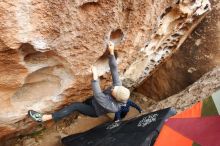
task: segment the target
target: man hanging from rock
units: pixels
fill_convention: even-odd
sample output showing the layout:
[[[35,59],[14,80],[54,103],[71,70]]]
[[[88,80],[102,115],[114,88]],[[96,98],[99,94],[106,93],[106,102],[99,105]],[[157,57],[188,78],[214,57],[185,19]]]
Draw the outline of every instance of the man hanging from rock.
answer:
[[[102,91],[99,84],[98,75],[96,67],[92,67],[93,78],[92,83],[93,96],[84,102],[83,103],[79,102],[77,102],[73,103],[54,113],[50,114],[43,114],[33,110],[28,110],[28,115],[35,121],[40,122],[44,122],[52,119],[55,121],[57,121],[67,116],[76,111],[82,114],[93,117],[97,117],[108,113],[116,113],[114,121],[118,121],[125,117],[129,110],[129,106],[135,107],[141,114],[141,108],[129,99],[130,93],[129,89],[125,88],[122,84],[122,83],[119,78],[116,60],[114,54],[114,43],[109,41],[108,45],[108,49],[110,54],[109,57],[109,64],[113,82],[113,86],[108,88],[102,92]]]

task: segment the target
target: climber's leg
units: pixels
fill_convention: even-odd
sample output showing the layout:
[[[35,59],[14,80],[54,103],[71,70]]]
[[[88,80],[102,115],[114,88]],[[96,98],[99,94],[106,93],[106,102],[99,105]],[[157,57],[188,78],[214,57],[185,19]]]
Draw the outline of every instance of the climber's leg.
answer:
[[[57,121],[67,116],[76,111],[80,112],[82,114],[93,117],[97,117],[94,107],[92,105],[92,95],[91,97],[82,103],[80,102],[73,103],[56,112],[52,114],[44,114],[31,110],[28,111],[28,115],[35,121],[40,122],[44,122],[53,119],[55,121]]]
[[[32,110],[29,110],[28,113],[29,117],[31,117],[34,121],[39,122],[43,122],[42,118],[43,116],[44,115],[40,113]]]
[[[43,114],[33,110],[29,110],[28,113],[29,117],[31,117],[34,121],[39,122],[44,122],[52,119],[52,115],[50,114]]]
[[[67,106],[60,110],[52,114],[52,119],[55,121],[57,121],[67,116],[76,111],[80,112],[82,114],[93,117],[97,117],[94,107],[90,105],[84,104],[86,103],[77,102],[75,103],[70,104],[72,105]]]
[[[92,106],[92,99],[95,97],[91,96],[89,97],[87,97],[89,98],[82,103],[84,103],[88,105]]]
[[[88,103],[75,102],[68,106],[67,106],[60,110],[52,114],[44,114],[31,110],[28,111],[28,114],[34,121],[39,122],[44,122],[53,119],[55,121],[57,121],[67,116],[76,111],[80,112],[82,114],[92,117],[97,117],[94,107],[92,105],[88,105]]]

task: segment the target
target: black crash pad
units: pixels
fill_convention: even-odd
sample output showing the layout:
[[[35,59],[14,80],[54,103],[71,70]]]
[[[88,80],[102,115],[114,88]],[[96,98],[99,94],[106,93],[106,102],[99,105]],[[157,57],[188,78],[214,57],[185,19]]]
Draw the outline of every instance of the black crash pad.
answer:
[[[164,121],[171,116],[175,115],[176,111],[172,108],[168,108],[166,109],[160,110],[155,112],[149,113],[129,120],[116,123],[114,122],[110,122],[103,124],[83,133],[74,134],[63,138],[62,143],[66,146],[152,146],[158,135],[160,130],[163,125]]]

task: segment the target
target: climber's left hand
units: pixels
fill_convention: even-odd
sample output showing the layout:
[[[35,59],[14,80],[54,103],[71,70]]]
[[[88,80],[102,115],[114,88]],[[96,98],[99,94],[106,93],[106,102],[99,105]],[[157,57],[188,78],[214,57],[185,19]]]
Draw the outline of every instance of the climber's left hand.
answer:
[[[93,79],[96,80],[98,79],[98,75],[97,68],[95,66],[91,66],[91,70],[93,74]]]
[[[114,43],[111,41],[109,41],[108,44],[108,49],[111,55],[114,55]]]

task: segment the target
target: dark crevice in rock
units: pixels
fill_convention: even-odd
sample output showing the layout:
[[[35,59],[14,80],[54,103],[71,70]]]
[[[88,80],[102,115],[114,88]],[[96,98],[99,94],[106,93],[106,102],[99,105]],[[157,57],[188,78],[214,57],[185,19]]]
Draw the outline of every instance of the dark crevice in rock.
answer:
[[[124,34],[122,30],[120,29],[115,29],[117,30],[113,30],[110,34],[110,40],[116,44],[118,44],[123,40],[124,36]]]

